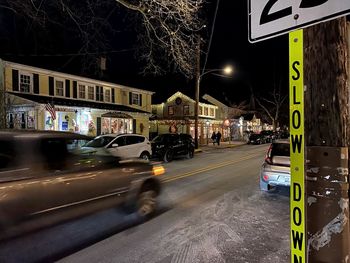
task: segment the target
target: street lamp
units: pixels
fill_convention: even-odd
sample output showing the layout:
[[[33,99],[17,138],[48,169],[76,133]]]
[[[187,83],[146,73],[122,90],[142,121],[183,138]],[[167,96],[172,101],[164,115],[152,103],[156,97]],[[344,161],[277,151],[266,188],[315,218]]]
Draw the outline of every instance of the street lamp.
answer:
[[[204,71],[201,74],[199,66],[199,61],[197,61],[196,83],[195,102],[195,148],[198,149],[198,125],[199,99],[200,83],[203,76],[208,74],[217,72],[222,74],[217,74],[220,76],[225,77],[231,75],[233,72],[233,67],[229,65],[223,68],[219,69],[211,69]],[[199,55],[198,53],[198,57],[199,59]]]

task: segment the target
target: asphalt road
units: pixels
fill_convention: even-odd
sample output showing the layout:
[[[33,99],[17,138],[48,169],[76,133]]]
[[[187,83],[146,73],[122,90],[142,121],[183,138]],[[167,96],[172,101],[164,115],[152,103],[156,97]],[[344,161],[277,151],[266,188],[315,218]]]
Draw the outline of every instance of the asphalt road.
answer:
[[[157,216],[142,224],[134,215],[127,215],[119,209],[113,209],[59,225],[0,244],[0,262],[48,262],[52,261],[69,262],[167,262],[171,263],[202,262],[289,262],[289,202],[288,191],[284,190],[270,194],[260,192],[258,186],[258,172],[268,145],[257,146],[246,145],[227,149],[212,149],[196,154],[195,158],[190,160],[180,158],[164,165],[167,172],[162,178],[164,187]]]

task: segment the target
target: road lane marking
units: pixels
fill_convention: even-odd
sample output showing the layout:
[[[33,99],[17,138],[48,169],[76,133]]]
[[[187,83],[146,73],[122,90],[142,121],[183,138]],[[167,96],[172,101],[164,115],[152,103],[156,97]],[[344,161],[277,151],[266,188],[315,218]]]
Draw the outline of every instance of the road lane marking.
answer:
[[[184,173],[185,174],[176,175],[170,178],[164,179],[163,178],[162,182],[165,183],[188,177],[190,176],[204,172],[205,172],[216,169],[226,166],[230,165],[235,164],[242,161],[248,160],[261,155],[261,153],[257,154],[253,154],[246,156],[242,157],[239,159],[227,161],[211,165],[203,168],[188,172]]]

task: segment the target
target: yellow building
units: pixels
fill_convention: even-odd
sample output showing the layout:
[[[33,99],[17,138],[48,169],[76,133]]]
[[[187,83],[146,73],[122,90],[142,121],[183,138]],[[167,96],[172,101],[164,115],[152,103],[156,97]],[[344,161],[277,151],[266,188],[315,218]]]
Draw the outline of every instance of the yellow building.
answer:
[[[191,135],[194,139],[195,133],[195,101],[181,92],[177,92],[171,96],[164,102],[160,104],[156,104],[152,105],[152,111],[154,119],[151,123],[151,131],[152,137],[161,134],[172,132],[186,133]],[[211,135],[213,131],[217,132],[218,131],[223,132],[222,126],[224,121],[218,117],[218,107],[209,103],[199,102],[199,110],[198,115],[199,119],[198,126],[198,140],[199,144],[207,144],[210,140]]]
[[[67,74],[0,60],[0,91],[4,91],[4,99],[0,103],[5,106],[6,116],[6,127],[12,129],[31,129],[44,130],[71,131],[92,136],[109,133],[137,133],[149,137],[149,118],[151,114],[151,103],[153,92],[148,91],[83,77]]]

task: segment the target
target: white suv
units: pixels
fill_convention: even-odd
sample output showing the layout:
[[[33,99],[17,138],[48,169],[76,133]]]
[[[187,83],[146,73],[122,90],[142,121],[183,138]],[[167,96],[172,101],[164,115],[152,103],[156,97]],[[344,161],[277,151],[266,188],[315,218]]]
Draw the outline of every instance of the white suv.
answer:
[[[141,158],[148,161],[152,154],[151,145],[149,141],[145,136],[134,134],[107,134],[98,136],[86,144],[81,148],[85,151],[94,153],[98,155],[102,155],[107,152],[115,156],[120,157],[124,159],[131,158]]]

